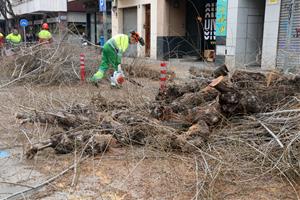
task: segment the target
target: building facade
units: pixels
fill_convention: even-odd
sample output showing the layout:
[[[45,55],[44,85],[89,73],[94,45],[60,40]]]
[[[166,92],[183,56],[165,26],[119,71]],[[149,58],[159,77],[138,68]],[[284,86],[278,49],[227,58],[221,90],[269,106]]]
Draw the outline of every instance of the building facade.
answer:
[[[226,44],[224,50],[217,53],[225,54],[226,61],[230,66],[241,67],[259,67],[266,69],[274,68],[276,66],[277,46],[280,9],[280,0],[228,0],[228,10],[227,33]]]
[[[270,69],[279,68],[286,70],[300,68],[300,0],[244,0],[228,0],[228,17],[227,36],[225,48],[224,47],[225,52],[220,52],[226,55],[226,63],[232,66],[239,67],[245,67],[258,66],[264,69]]]
[[[133,55],[150,57],[156,59],[183,58],[189,56],[195,57],[199,60],[204,60],[204,57],[207,57],[207,53],[211,52],[216,55],[217,40],[221,42],[225,46],[226,36],[226,26],[226,22],[227,0],[221,5],[226,9],[221,12],[222,19],[218,24],[223,31],[217,31],[217,5],[219,0],[143,0],[113,0],[112,29],[113,34],[120,33],[129,33],[130,30],[136,30],[145,38],[146,46],[135,49],[131,49]],[[216,59],[221,61],[225,59],[225,54]]]
[[[146,45],[145,47],[139,47],[138,49],[134,46],[128,48],[130,48],[127,54],[129,56],[134,56],[138,54],[140,56],[149,56],[155,59],[157,58],[156,54],[157,50],[157,37],[162,30],[158,30],[160,26],[158,20],[160,19],[158,7],[158,2],[160,1],[154,0],[112,0],[112,13],[111,17],[112,21],[112,35],[119,33],[123,33],[128,34],[132,30],[139,32],[141,36],[145,39]]]
[[[112,30],[113,34],[120,33],[129,33],[130,30],[137,30],[145,39],[147,45],[144,47],[132,48],[129,54],[150,57],[155,59],[182,58],[186,56],[196,56],[199,60],[203,60],[207,57],[208,53],[213,53],[216,64],[226,63],[230,66],[235,67],[260,67],[263,69],[272,69],[276,67],[281,67],[289,63],[294,66],[299,64],[299,56],[300,34],[300,0],[184,0],[113,0],[112,7]]]
[[[21,30],[19,23],[20,19],[27,19],[29,23],[25,30],[28,38],[35,40],[37,32],[39,32],[42,23],[47,22],[50,28],[53,32],[54,37],[58,37],[60,34],[60,30],[66,27],[67,17],[67,1],[55,0],[50,1],[38,0],[12,0],[11,2],[14,13],[17,17],[8,16],[10,20],[5,21],[6,33],[10,32],[12,28],[18,28]],[[23,31],[20,32],[23,34]]]
[[[89,39],[92,43],[99,44],[101,36],[106,40],[118,33],[128,34],[132,30],[139,32],[147,44],[143,47],[131,46],[126,56],[132,56],[149,57],[155,59],[163,59],[193,57],[202,62],[212,55],[212,60],[218,64],[225,63],[233,67],[259,67],[263,69],[284,68],[291,68],[300,65],[300,0],[106,0],[106,12],[100,12],[100,0],[53,0],[49,1],[39,0],[13,0],[13,8],[17,16],[16,23],[21,17],[29,20],[27,31],[37,31],[43,22],[48,22],[52,31],[69,23],[69,27],[74,27],[74,32],[86,32]],[[3,26],[3,21],[0,17],[0,26]]]
[[[68,18],[69,24],[71,19],[74,19],[73,15],[72,17],[74,11],[77,11],[75,13],[78,19],[78,12],[80,12],[80,18],[83,23],[84,20],[85,24],[85,31],[89,41],[95,44],[100,44],[100,38],[103,36],[104,40],[108,40],[111,36],[112,31],[111,28],[111,14],[112,10],[111,5],[111,0],[104,0],[105,4],[105,10],[104,12],[100,11],[100,0],[68,0]]]
[[[75,7],[68,7],[68,0],[53,0],[49,1],[39,0],[12,0],[12,6],[16,17],[9,16],[10,20],[5,21],[7,29],[6,33],[10,32],[12,28],[18,28],[21,30],[19,23],[20,19],[27,19],[29,23],[25,30],[26,30],[27,38],[30,34],[32,40],[35,42],[37,33],[40,31],[42,23],[48,23],[49,27],[55,38],[62,37],[65,35],[61,33],[67,30],[65,29],[68,27],[76,32],[84,28],[86,23],[85,11],[82,5]],[[23,31],[20,32],[23,34]]]

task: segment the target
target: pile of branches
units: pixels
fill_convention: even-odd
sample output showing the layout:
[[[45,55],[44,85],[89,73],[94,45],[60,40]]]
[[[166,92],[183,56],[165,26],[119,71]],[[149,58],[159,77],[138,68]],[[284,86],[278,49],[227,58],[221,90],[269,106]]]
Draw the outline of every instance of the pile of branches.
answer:
[[[232,170],[232,166],[243,167],[256,173],[258,168],[266,172],[277,170],[285,176],[299,177],[300,164],[299,153],[300,126],[298,122],[300,118],[300,102],[299,97],[300,89],[298,76],[289,77],[284,75],[272,72],[272,76],[255,72],[237,71],[230,77],[226,78],[227,72],[221,69],[221,74],[216,71],[210,79],[202,76],[184,84],[170,84],[165,91],[159,93],[155,101],[148,106],[149,110],[142,110],[130,107],[125,101],[116,101],[110,102],[100,94],[93,97],[88,105],[76,105],[63,110],[28,111],[17,114],[17,118],[24,124],[29,123],[35,123],[51,125],[60,128],[60,131],[53,132],[48,140],[34,143],[27,152],[27,158],[33,158],[36,153],[46,148],[52,148],[58,153],[69,153],[78,149],[85,154],[93,155],[107,151],[110,146],[137,145],[147,145],[164,150],[170,150],[191,153],[205,153],[214,162],[219,162],[225,165],[224,169]]]
[[[154,80],[158,80],[160,75],[160,72],[157,70],[151,69],[151,68],[144,65],[138,65],[134,63],[133,64],[127,65],[124,66],[124,69],[127,75],[131,77],[138,78],[148,78]]]
[[[8,85],[16,82],[21,83],[50,85],[54,85],[62,83],[68,84],[80,81],[80,54],[82,50],[82,47],[78,45],[66,43],[55,43],[50,44],[39,44],[22,48],[21,50],[17,52],[12,56],[4,60],[0,70],[5,74],[5,78],[9,81],[4,85]],[[89,75],[93,73],[99,61],[91,59],[86,59],[86,74]]]
[[[158,96],[159,105],[155,107],[153,114],[157,118],[169,123],[179,118],[191,122],[192,126],[187,126],[188,130],[184,135],[188,143],[189,151],[191,146],[197,151],[201,148],[201,152],[209,152],[213,161],[217,161],[223,164],[223,173],[235,173],[237,169],[244,173],[255,174],[259,174],[276,171],[290,180],[295,180],[299,179],[300,161],[299,153],[300,143],[300,127],[299,123],[300,117],[300,76],[294,75],[285,75],[274,71],[265,73],[246,71],[236,71],[229,77],[224,79],[219,83],[215,84],[211,87],[205,88],[207,77],[207,73],[199,71],[191,70],[196,78],[194,81],[184,85],[173,85],[169,86],[166,92]],[[227,72],[222,66],[210,75],[217,77],[226,76]]]
[[[163,141],[164,145],[156,144],[157,147],[168,145],[168,149],[174,134],[173,133],[174,129],[166,127],[160,125],[158,121],[152,118],[147,117],[144,112],[128,108],[127,102],[118,101],[108,102],[100,93],[93,97],[88,105],[75,105],[63,110],[48,111],[30,110],[23,112],[17,113],[16,117],[23,126],[29,123],[49,125],[57,128],[50,134],[50,138],[44,141],[33,144],[28,150],[26,154],[27,158],[31,159],[35,156],[37,152],[41,151],[47,148],[53,148],[57,153],[62,154],[70,153],[76,150],[80,151],[85,154],[94,155],[101,153],[109,149],[109,146],[118,144],[118,146],[127,145],[145,145],[158,142],[161,143],[158,138],[165,137],[168,142]]]
[[[213,150],[209,151],[213,155],[219,155],[229,165],[225,165],[223,170],[229,172],[231,175],[232,169],[238,169],[244,173],[247,173],[257,177],[268,172],[275,172],[276,175],[282,175],[290,181],[298,182],[300,175],[300,127],[299,123],[300,115],[300,99],[294,97],[286,98],[286,104],[282,106],[277,110],[271,112],[259,113],[255,115],[238,117],[236,116],[231,118],[223,124],[222,128],[214,130],[210,138],[209,145],[213,146]]]
[[[155,64],[152,62],[147,63],[147,60],[143,59],[135,58],[131,60],[133,61],[124,61],[128,63],[126,64],[123,65],[124,72],[125,71],[127,76],[134,78],[147,78],[149,79],[158,81],[160,77],[160,69],[158,68],[159,64]],[[175,77],[175,72],[169,68],[167,68],[167,76],[168,80],[173,80]]]

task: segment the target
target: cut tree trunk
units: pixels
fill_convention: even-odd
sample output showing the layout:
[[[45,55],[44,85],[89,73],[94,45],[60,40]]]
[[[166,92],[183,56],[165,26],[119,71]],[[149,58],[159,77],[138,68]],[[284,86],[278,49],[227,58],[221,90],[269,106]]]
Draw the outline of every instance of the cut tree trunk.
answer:
[[[108,150],[110,144],[114,145],[118,142],[114,139],[112,135],[106,134],[96,133],[92,134],[91,131],[87,130],[85,131],[80,131],[72,133],[62,133],[51,136],[50,139],[32,146],[26,151],[26,155],[27,159],[33,159],[38,152],[43,150],[47,148],[53,148],[57,154],[65,154],[70,153],[76,150],[82,151],[90,155],[95,155],[99,154]]]

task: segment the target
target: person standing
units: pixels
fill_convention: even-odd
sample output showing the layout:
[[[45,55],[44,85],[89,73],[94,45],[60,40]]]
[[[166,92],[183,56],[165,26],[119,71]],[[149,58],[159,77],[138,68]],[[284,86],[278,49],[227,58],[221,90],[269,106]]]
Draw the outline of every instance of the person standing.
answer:
[[[17,29],[13,29],[13,32],[6,36],[5,40],[6,38],[6,40],[13,48],[18,46],[22,41],[22,38]]]
[[[49,30],[49,25],[47,23],[43,23],[42,26],[42,30],[38,33],[39,43],[51,43],[53,41],[52,36],[52,35]]]
[[[0,56],[3,56],[4,54],[4,36],[0,31]]]

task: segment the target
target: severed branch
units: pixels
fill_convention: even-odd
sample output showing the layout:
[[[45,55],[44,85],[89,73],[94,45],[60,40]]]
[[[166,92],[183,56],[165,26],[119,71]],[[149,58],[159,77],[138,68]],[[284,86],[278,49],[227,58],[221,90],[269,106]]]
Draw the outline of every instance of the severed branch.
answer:
[[[26,158],[29,159],[33,159],[35,155],[36,155],[38,151],[41,151],[45,149],[53,146],[53,143],[49,140],[48,142],[44,142],[41,144],[36,146],[32,146],[26,153]]]
[[[277,136],[263,123],[259,120],[257,119],[256,119],[260,124],[263,128],[265,128],[270,135],[274,138],[281,148],[284,148],[284,146]]]
[[[134,85],[141,87],[143,87],[145,86],[141,84],[131,78],[127,78],[128,81]]]
[[[37,152],[43,150],[47,148],[53,148],[56,152],[63,153],[69,153],[73,151],[77,148],[83,148],[85,153],[90,154],[94,154],[101,153],[107,151],[111,143],[116,145],[116,141],[111,134],[104,134],[94,133],[91,131],[77,131],[79,132],[62,133],[54,135],[49,139],[45,141],[31,146],[30,150],[27,150],[26,155],[27,159],[33,159]]]

